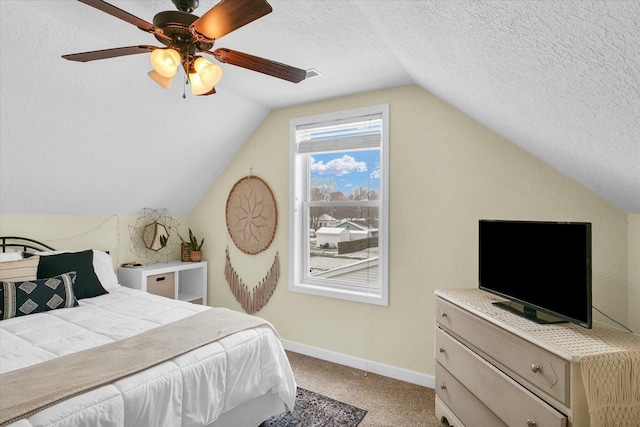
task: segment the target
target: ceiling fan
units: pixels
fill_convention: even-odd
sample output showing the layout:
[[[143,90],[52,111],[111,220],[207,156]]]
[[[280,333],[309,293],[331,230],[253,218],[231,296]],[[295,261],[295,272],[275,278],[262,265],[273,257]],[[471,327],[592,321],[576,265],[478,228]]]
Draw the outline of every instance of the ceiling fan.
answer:
[[[226,48],[220,48],[210,51],[217,39],[271,12],[273,8],[264,0],[222,0],[199,18],[191,13],[199,6],[199,0],[171,0],[178,10],[160,12],[155,15],[152,24],[102,0],[77,0],[136,26],[140,29],[151,34],[166,47],[158,47],[147,45],[139,45],[64,55],[62,57],[68,60],[83,62],[151,52],[150,60],[154,69],[147,74],[157,83],[166,89],[170,88],[172,80],[181,64],[195,95],[209,95],[215,93],[215,86],[221,78],[222,70],[220,66],[209,61],[197,53],[210,54],[219,61],[255,71],[292,82],[298,83],[306,78],[306,70]]]

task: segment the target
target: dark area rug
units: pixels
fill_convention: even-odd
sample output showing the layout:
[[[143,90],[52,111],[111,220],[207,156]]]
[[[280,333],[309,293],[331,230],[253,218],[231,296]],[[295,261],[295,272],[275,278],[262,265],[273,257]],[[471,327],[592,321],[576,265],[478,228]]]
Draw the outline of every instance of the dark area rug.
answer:
[[[318,426],[327,427],[339,426],[344,427],[354,427],[358,426],[366,414],[367,411],[298,387],[297,389],[295,405],[293,412],[287,411],[279,415],[273,417],[262,423],[260,427],[314,427]]]

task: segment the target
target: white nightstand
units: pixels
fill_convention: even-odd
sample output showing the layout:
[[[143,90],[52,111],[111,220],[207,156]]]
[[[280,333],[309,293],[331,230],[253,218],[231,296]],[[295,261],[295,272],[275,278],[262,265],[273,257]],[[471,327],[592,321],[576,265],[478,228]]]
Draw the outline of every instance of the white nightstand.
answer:
[[[189,262],[171,261],[167,263],[158,263],[140,267],[120,267],[118,277],[120,284],[132,288],[137,289],[161,296],[200,304],[207,305],[207,262]]]

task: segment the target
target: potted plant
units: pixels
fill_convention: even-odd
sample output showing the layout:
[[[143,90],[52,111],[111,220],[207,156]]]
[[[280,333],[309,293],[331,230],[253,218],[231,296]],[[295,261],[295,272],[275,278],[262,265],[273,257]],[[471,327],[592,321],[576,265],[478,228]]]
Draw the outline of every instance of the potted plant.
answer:
[[[198,244],[198,240],[193,233],[191,229],[189,229],[189,241],[185,241],[180,235],[180,237],[183,243],[189,248],[190,252],[190,257],[191,261],[196,262],[200,262],[202,259],[202,248],[204,241],[204,237]]]

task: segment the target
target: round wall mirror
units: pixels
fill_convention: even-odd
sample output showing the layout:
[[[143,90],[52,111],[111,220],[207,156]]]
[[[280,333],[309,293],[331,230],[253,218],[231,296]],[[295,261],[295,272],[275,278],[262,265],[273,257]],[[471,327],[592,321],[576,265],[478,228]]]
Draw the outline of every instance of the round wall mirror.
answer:
[[[154,251],[158,251],[166,246],[168,240],[169,234],[164,224],[156,222],[152,222],[145,226],[142,233],[142,237],[144,244],[146,248]]]

